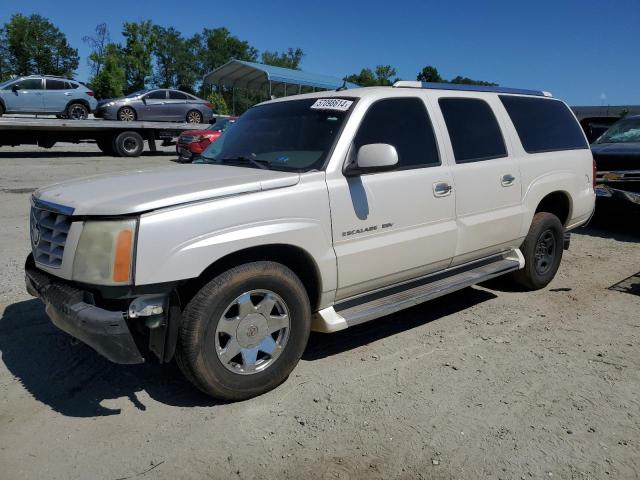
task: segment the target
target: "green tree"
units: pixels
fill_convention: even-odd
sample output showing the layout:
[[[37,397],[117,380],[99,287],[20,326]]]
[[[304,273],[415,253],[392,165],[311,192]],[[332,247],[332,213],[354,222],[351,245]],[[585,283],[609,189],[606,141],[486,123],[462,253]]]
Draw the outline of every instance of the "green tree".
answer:
[[[124,93],[125,88],[127,87],[126,74],[124,66],[123,54],[119,45],[112,43],[108,43],[104,48],[102,60],[102,67],[98,73],[91,79],[90,85],[96,95],[96,97],[100,99],[121,97]]]
[[[125,22],[123,25],[123,30],[122,34],[125,39],[125,45],[123,49],[125,71],[127,84],[126,93],[128,93],[145,88],[153,73],[153,67],[152,60],[155,43],[155,32],[151,21],[146,20],[138,22]]]
[[[474,80],[466,77],[458,76],[455,77],[451,80],[447,80],[443,78],[435,67],[429,65],[424,67],[417,75],[417,80],[425,82],[446,83],[471,85],[490,86],[497,86],[497,84],[491,82],[479,80]]]
[[[167,28],[158,26],[154,26],[155,43],[153,52],[155,57],[155,72],[153,80],[155,84],[163,88],[176,88],[187,91],[192,92],[196,79],[197,73],[194,67],[196,60],[195,52],[197,45],[196,39],[184,39],[179,31],[172,27]]]
[[[212,92],[207,95],[206,99],[213,105],[214,112],[220,115],[229,115],[230,113],[229,108],[222,93],[216,92]]]
[[[438,71],[435,67],[431,66],[426,66],[418,73],[417,78],[418,81],[429,82],[441,83],[446,81],[440,76]]]
[[[374,72],[368,68],[363,68],[359,74],[353,74],[345,77],[345,80],[349,82],[354,83],[363,87],[374,86],[381,86],[390,85],[393,83],[391,78],[396,75],[396,69],[389,65],[377,65]]]
[[[0,82],[10,78],[12,72],[10,56],[8,48],[7,41],[6,33],[4,28],[0,28]]]
[[[92,75],[98,75],[104,63],[105,51],[107,46],[111,43],[110,35],[106,23],[102,23],[97,25],[93,36],[85,36],[81,39],[91,48],[91,52],[87,58],[87,62],[91,69]]]
[[[10,64],[11,74],[16,75],[43,74],[67,76],[72,76],[79,63],[78,51],[70,46],[64,34],[46,18],[36,14],[28,16],[15,13],[2,29],[4,33],[3,44],[5,62]]]
[[[303,49],[297,48],[289,48],[286,52],[279,53],[276,51],[264,51],[261,55],[261,62],[264,64],[298,70],[299,70],[299,66],[304,55]]]
[[[202,76],[209,72],[233,59],[249,61],[257,61],[258,51],[247,42],[232,35],[227,28],[222,27],[220,28],[211,29],[205,28],[201,33],[196,35],[193,40],[197,45],[197,56],[199,63],[199,76]]]
[[[495,83],[486,81],[470,79],[470,78],[459,76],[455,76],[449,83],[456,84],[476,85],[483,86],[496,86],[499,84]]]

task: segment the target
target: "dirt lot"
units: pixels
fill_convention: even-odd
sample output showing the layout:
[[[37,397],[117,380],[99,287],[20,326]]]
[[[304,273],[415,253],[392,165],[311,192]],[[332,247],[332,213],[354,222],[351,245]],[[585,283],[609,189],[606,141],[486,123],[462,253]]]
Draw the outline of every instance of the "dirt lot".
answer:
[[[471,288],[378,321],[333,335],[313,334],[301,363],[283,386],[259,398],[237,404],[219,404],[200,394],[183,379],[174,365],[117,366],[109,363],[49,324],[41,303],[25,294],[21,266],[28,251],[28,197],[34,188],[57,180],[96,173],[170,163],[171,154],[128,160],[103,157],[89,145],[25,153],[10,148],[0,148],[0,314],[0,475],[3,479],[256,478],[436,478],[522,478],[613,479],[640,478],[640,297],[607,288],[640,270],[640,232],[604,215],[596,225],[575,233],[556,280],[546,289],[533,293],[514,292],[504,280]]]

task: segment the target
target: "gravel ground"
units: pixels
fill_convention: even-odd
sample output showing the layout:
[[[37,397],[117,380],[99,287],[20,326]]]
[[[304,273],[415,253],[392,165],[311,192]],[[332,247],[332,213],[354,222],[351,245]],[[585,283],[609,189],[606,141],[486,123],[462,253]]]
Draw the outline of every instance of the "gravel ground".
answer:
[[[21,266],[28,251],[28,195],[34,188],[61,179],[143,166],[170,164],[171,153],[128,160],[103,157],[91,146],[57,146],[50,150],[0,148],[0,265],[4,274],[0,277],[0,457],[3,479],[255,478],[434,478],[522,478],[613,479],[640,478],[640,297],[607,288],[640,270],[640,230],[628,228],[629,222],[603,215],[595,225],[575,233],[558,275],[549,287],[534,293],[518,292],[499,279],[334,335],[312,334],[305,356],[289,379],[278,389],[258,398],[235,404],[218,404],[192,388],[172,365],[117,366],[109,363],[49,324],[41,303],[25,294]]]

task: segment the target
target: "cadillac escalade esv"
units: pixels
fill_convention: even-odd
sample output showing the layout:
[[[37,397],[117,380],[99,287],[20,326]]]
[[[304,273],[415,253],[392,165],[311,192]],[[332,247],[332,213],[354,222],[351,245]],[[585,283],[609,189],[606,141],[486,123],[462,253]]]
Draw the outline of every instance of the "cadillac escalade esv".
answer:
[[[288,377],[304,351],[310,331],[337,332],[506,273],[526,290],[542,289],[552,280],[561,262],[565,233],[587,222],[594,208],[594,164],[587,140],[567,105],[546,92],[501,88],[402,82],[389,86],[300,95],[270,101],[251,108],[203,154],[200,164],[106,175],[65,182],[37,190],[31,199],[31,253],[26,262],[27,291],[41,298],[53,323],[116,363],[138,363],[153,355],[163,363],[175,359],[186,376],[201,390],[220,399],[237,400],[252,397],[276,387]]]

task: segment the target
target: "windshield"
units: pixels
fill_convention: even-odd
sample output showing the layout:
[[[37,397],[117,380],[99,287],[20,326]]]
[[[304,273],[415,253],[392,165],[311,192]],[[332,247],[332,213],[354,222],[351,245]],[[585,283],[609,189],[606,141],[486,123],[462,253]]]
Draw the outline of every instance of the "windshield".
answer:
[[[617,122],[598,139],[597,143],[627,143],[640,142],[640,117],[625,119]]]
[[[0,89],[2,89],[7,86],[13,83],[16,79],[11,79],[3,82],[0,82]]]
[[[243,166],[262,167],[276,170],[297,171],[307,171],[322,168],[353,101],[345,99],[335,101],[340,102],[340,108],[320,104],[318,98],[271,103],[254,107],[248,110],[233,124],[233,128],[227,128],[217,141],[211,144],[203,154],[203,163],[228,163],[239,162]]]
[[[131,93],[125,96],[127,97],[124,98],[133,98],[141,95],[151,90],[147,89],[144,89],[142,90],[136,91]]]

